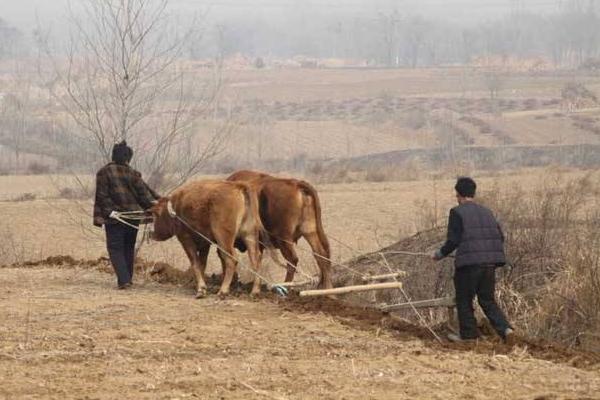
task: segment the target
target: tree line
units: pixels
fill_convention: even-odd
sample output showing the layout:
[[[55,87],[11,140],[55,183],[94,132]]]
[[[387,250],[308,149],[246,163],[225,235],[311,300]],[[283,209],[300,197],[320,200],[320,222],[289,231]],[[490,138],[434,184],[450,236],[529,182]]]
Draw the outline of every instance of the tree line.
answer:
[[[226,55],[238,53],[259,57],[269,56],[284,57],[299,55],[318,58],[341,58],[366,60],[374,64],[392,67],[417,67],[467,63],[478,57],[493,55],[521,57],[544,57],[560,67],[572,67],[600,56],[600,13],[594,0],[580,1],[574,0],[563,4],[558,11],[544,15],[515,10],[504,15],[468,24],[441,20],[419,15],[397,8],[363,15],[311,13],[293,9],[294,15],[281,19],[253,18],[223,19],[214,25],[212,34],[206,36],[204,41],[190,45],[190,56],[202,58],[218,51]]]

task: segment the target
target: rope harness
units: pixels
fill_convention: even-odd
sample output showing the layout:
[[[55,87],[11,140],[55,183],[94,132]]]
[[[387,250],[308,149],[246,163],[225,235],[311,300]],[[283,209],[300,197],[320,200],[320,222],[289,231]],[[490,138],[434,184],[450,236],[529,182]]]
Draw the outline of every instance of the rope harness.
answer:
[[[126,212],[114,212],[110,217],[121,223],[134,229],[139,230],[139,225],[136,225],[125,220],[142,222],[148,219],[148,217],[145,211],[128,211]]]

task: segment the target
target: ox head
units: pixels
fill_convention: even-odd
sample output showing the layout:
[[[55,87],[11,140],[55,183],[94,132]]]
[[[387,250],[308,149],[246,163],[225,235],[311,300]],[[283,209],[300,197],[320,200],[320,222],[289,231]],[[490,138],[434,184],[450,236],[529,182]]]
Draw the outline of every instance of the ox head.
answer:
[[[154,223],[154,228],[151,234],[151,239],[158,241],[164,241],[170,239],[175,233],[176,220],[169,214],[169,207],[171,206],[170,199],[164,196],[163,198],[159,199],[157,203],[148,210],[152,214]]]

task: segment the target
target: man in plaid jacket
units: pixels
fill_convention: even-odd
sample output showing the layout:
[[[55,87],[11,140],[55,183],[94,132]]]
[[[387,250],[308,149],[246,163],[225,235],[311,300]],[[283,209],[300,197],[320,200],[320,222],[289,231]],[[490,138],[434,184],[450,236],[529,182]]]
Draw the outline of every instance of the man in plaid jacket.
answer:
[[[123,141],[112,148],[112,161],[98,171],[96,177],[96,190],[93,221],[94,225],[100,227],[104,225],[106,233],[107,247],[110,259],[117,276],[119,289],[125,289],[131,286],[134,271],[135,245],[137,234],[137,229],[126,225],[113,218],[117,212],[140,211],[150,208],[160,196],[146,185],[140,173],[129,166],[134,151]]]

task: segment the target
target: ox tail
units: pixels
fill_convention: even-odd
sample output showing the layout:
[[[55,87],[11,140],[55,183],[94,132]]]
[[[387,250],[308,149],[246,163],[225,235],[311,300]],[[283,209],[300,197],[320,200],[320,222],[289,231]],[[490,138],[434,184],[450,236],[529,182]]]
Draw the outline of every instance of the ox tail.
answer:
[[[272,247],[272,244],[270,242],[268,233],[263,224],[260,215],[259,203],[258,199],[259,193],[253,188],[249,185],[245,184],[243,186],[243,191],[245,199],[248,209],[249,213],[255,222],[255,224],[257,231],[258,240],[260,241],[259,245],[259,249],[263,247]]]
[[[329,259],[331,258],[330,244],[328,239],[323,228],[322,221],[322,213],[321,206],[318,194],[316,190],[313,186],[308,183],[304,181],[298,181],[299,187],[307,194],[312,197],[313,200],[316,223],[317,234],[326,253],[326,258]]]

